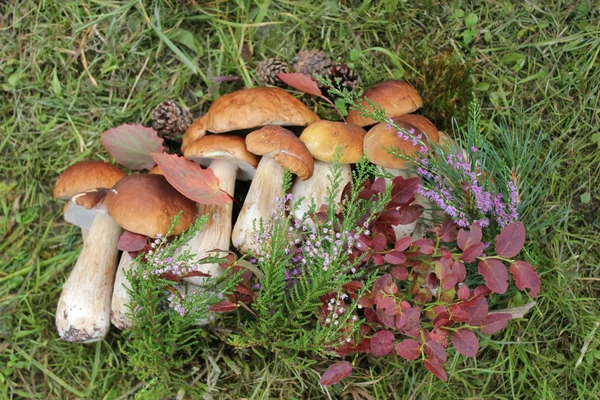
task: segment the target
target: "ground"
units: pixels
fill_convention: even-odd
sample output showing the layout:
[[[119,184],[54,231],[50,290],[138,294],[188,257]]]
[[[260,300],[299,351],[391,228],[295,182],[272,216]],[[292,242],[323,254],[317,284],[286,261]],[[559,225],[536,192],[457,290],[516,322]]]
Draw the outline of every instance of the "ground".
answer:
[[[83,159],[111,160],[99,141],[100,132],[125,122],[149,123],[152,108],[165,99],[181,100],[199,116],[219,94],[255,84],[254,67],[264,57],[281,57],[289,61],[299,49],[322,48],[334,59],[351,63],[366,86],[387,78],[404,78],[418,86],[429,76],[429,99],[435,99],[435,64],[444,56],[473,73],[469,77],[483,106],[486,134],[493,141],[494,123],[508,122],[516,129],[544,136],[543,147],[532,152],[532,157],[543,158],[549,151],[561,155],[560,167],[549,171],[545,208],[565,206],[563,215],[529,240],[528,246],[542,276],[542,292],[532,312],[482,343],[477,361],[455,354],[448,359],[449,383],[438,381],[421,366],[406,362],[366,362],[341,388],[325,389],[317,385],[326,362],[293,370],[271,354],[234,352],[229,346],[212,341],[191,372],[190,384],[202,386],[217,398],[334,398],[343,390],[349,398],[530,398],[535,399],[600,398],[600,256],[600,144],[598,140],[600,89],[600,8],[595,1],[520,2],[356,1],[163,1],[50,1],[0,0],[0,309],[0,398],[60,399],[75,398],[109,399],[126,398],[143,387],[131,373],[118,345],[125,339],[114,329],[106,341],[85,346],[58,341],[53,316],[60,291],[81,248],[80,233],[61,219],[62,203],[51,198],[56,176],[70,164]],[[436,105],[438,113],[457,102],[457,116],[464,107],[459,95]],[[222,76],[240,76],[238,81],[223,81]],[[528,300],[513,298],[514,305]]]

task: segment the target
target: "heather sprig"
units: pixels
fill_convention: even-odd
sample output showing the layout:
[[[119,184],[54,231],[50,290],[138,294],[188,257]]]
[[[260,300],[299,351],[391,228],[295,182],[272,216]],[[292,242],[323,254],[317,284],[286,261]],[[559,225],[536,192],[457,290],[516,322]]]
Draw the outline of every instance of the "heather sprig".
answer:
[[[142,252],[134,259],[132,268],[125,273],[130,285],[128,291],[131,297],[132,309],[130,313],[133,321],[132,328],[124,333],[128,338],[121,350],[127,355],[132,369],[141,381],[152,382],[146,388],[147,395],[153,398],[176,393],[178,388],[187,385],[185,372],[190,364],[203,349],[198,344],[198,339],[206,335],[202,325],[212,318],[209,308],[233,291],[239,279],[239,273],[227,272],[217,279],[207,278],[205,285],[201,288],[186,284],[182,279],[189,276],[197,276],[200,265],[204,263],[219,263],[225,261],[218,257],[209,257],[199,261],[188,250],[182,251],[185,245],[207,221],[207,216],[200,217],[186,232],[172,240],[167,240],[173,227],[177,225],[180,218],[179,214],[172,222],[171,227],[167,235],[152,239],[147,247],[149,250]]]
[[[387,149],[393,156],[405,160],[410,169],[421,178],[421,185],[417,193],[427,199],[435,206],[451,217],[460,227],[467,227],[476,222],[485,228],[489,227],[493,233],[510,223],[519,220],[519,208],[520,200],[519,189],[521,178],[515,169],[510,169],[507,162],[497,149],[486,140],[481,133],[480,121],[481,107],[474,95],[470,107],[467,128],[457,127],[456,141],[445,143],[426,142],[421,133],[403,128],[387,117],[385,110],[367,98],[368,108],[364,106],[359,94],[355,91],[338,90],[327,78],[320,78],[324,84],[332,87],[331,92],[360,114],[381,123],[385,123],[387,128],[396,132],[399,137],[419,147],[416,155],[409,155],[397,148]]]

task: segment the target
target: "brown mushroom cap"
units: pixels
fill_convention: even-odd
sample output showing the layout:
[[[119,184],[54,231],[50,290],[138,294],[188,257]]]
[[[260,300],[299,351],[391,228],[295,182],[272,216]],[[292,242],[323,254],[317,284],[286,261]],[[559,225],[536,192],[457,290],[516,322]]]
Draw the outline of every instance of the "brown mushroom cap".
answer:
[[[420,115],[416,114],[407,114],[402,116],[391,118],[395,121],[399,121],[406,122],[410,124],[419,130],[427,136],[430,140],[435,141],[439,141],[439,134],[437,129],[433,123],[428,119]]]
[[[420,146],[418,143],[415,147],[410,139],[406,141],[398,136],[396,130],[387,128],[387,124],[381,122],[369,130],[364,140],[364,147],[368,160],[379,166],[396,169],[407,169],[409,162],[403,160],[399,158],[395,158],[385,149],[393,148],[397,148],[409,156],[416,154]],[[419,135],[420,131],[412,125],[408,123],[394,119],[394,122],[399,126],[407,130],[414,130],[414,135]],[[437,138],[434,140],[437,142]]]
[[[326,162],[331,162],[335,157],[337,149],[340,146],[342,150],[342,155],[338,162],[346,164],[357,163],[363,154],[363,143],[366,132],[363,128],[353,124],[320,120],[306,127],[299,138],[304,142],[315,159]]]
[[[380,106],[384,109],[388,117],[394,117],[399,116],[413,112],[423,106],[423,102],[419,94],[411,85],[404,81],[398,80],[387,80],[367,89],[362,96],[368,98]],[[375,124],[375,120],[361,116],[357,110],[350,110],[347,119],[348,122],[358,125],[362,127]],[[361,104],[368,110],[372,109],[365,100]]]
[[[310,110],[305,105],[283,89],[270,87],[259,87],[240,90],[220,97],[212,104],[208,112],[193,123],[184,134],[182,146],[183,151],[191,144],[205,135],[207,130],[214,133],[222,133],[236,130],[254,128],[266,125],[297,126],[306,126],[320,119],[317,115]]]
[[[252,180],[259,161],[258,157],[247,150],[244,138],[239,136],[220,134],[222,135],[211,135],[201,138],[185,149],[184,153],[184,157],[200,164],[206,167],[214,159],[223,159],[238,165],[238,178],[242,180]]]
[[[155,174],[140,175],[136,174],[125,177],[117,182],[107,194],[104,200],[110,214],[119,225],[126,230],[154,238],[157,234],[166,235],[171,225],[171,221],[179,212],[183,211],[179,222],[171,233],[173,235],[178,235],[188,228],[195,219],[197,212],[196,203],[182,195],[169,184],[164,176]]]
[[[53,192],[54,197],[59,199],[66,200],[78,193],[84,192],[90,189],[99,188],[110,188],[126,174],[119,168],[111,164],[99,161],[91,160],[79,162],[67,168],[59,177]]]
[[[272,125],[268,125],[249,134],[246,138],[246,145],[248,150],[255,154],[263,156],[269,156],[273,158],[284,168],[299,176],[303,180],[307,180],[312,176],[314,168],[314,160],[305,144],[290,131],[280,126]]]
[[[70,198],[63,208],[63,214],[65,221],[81,228],[88,229],[91,227],[93,220],[97,213],[107,214],[107,209],[103,202],[104,198],[110,189],[104,188],[98,188],[76,194]]]

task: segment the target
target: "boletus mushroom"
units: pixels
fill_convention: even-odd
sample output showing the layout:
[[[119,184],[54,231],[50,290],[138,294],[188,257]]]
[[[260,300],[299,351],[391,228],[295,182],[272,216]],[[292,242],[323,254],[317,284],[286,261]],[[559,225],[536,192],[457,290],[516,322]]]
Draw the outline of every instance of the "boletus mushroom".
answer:
[[[314,159],[314,172],[311,178],[307,180],[297,179],[292,188],[292,204],[296,204],[301,198],[305,199],[294,209],[294,216],[301,221],[314,199],[317,211],[326,200],[331,176],[331,163],[335,158],[339,148],[342,156],[338,159],[341,167],[341,179],[336,195],[335,204],[339,204],[343,189],[352,179],[350,165],[358,162],[363,154],[363,143],[366,132],[363,128],[353,124],[320,120],[304,129],[299,139],[304,142]]]
[[[66,341],[87,343],[102,340],[108,332],[110,327],[110,312],[111,296],[118,256],[117,243],[121,232],[121,228],[108,213],[105,204],[105,195],[108,189],[94,190],[73,196],[64,209],[65,220],[83,228],[88,228],[89,232],[77,261],[64,285],[58,302],[55,320],[59,336]]]
[[[233,197],[236,179],[248,181],[253,179],[259,161],[258,157],[247,150],[244,138],[239,136],[221,134],[206,136],[196,141],[185,150],[184,154],[185,158],[198,163],[211,169],[220,182],[220,189]],[[210,250],[219,249],[228,250],[230,245],[232,226],[232,204],[220,205],[207,205],[198,203],[198,216],[206,214],[210,217],[206,224],[186,245],[192,254],[196,254],[199,259],[209,256],[218,256],[224,254],[209,253]],[[208,274],[212,277],[218,277],[224,270],[217,264],[204,264],[200,266],[200,271]],[[206,279],[202,277],[190,277],[185,280],[195,285],[201,285]]]
[[[371,107],[364,98],[367,98],[385,110],[386,116],[392,118],[411,113],[415,111],[423,106],[423,101],[419,94],[411,85],[404,81],[400,80],[386,80],[364,91],[362,104],[368,111],[372,111]],[[363,116],[356,110],[350,110],[346,121],[363,127],[372,125],[377,122],[371,118]]]
[[[163,236],[180,234],[189,227],[196,217],[197,209],[195,203],[181,194],[168,183],[164,176],[157,174],[151,174],[145,175],[135,174],[126,177],[117,182],[106,195],[105,204],[110,214],[119,226],[128,231],[155,239],[159,234]],[[112,296],[110,319],[115,326],[122,330],[131,327],[131,319],[128,315],[130,299],[128,291],[129,285],[125,273],[131,268],[132,260],[127,251],[123,253],[117,269]],[[177,225],[169,232],[174,217],[178,215],[183,210]]]
[[[256,254],[260,248],[259,244],[252,240],[253,228],[253,221],[266,220],[272,218],[276,203],[276,197],[280,198],[284,196],[282,185],[284,173],[286,169],[295,174],[303,180],[307,180],[312,176],[314,167],[314,160],[304,143],[288,130],[280,126],[268,125],[251,133],[246,138],[246,144],[248,151],[262,156],[240,213],[233,229],[232,238],[233,245],[242,253],[252,252]]]
[[[195,120],[186,131],[183,138],[182,149],[185,153],[186,148],[209,132],[216,133],[221,133],[261,127],[267,125],[294,126],[306,126],[320,119],[316,114],[309,109],[301,102],[283,89],[271,87],[255,87],[257,88],[244,89],[219,97],[211,106],[206,114]]]
[[[75,195],[92,189],[101,188],[110,188],[120,179],[126,174],[119,168],[111,164],[100,161],[91,160],[82,161],[72,165],[60,174],[53,190],[53,195],[55,199],[68,200]],[[82,236],[84,240],[87,233],[87,228],[81,228]]]
[[[399,150],[409,157],[416,156],[420,146],[419,144],[415,145],[411,140],[405,140],[399,137],[395,129],[388,129],[388,124],[384,123],[380,123],[370,129],[364,139],[364,147],[368,159],[374,164],[383,167],[388,172],[395,176],[401,176],[405,178],[416,177],[416,174],[409,171],[411,162],[392,156],[387,150],[393,148]],[[403,117],[396,117],[391,119],[400,127],[416,135],[422,134],[422,139],[426,144],[439,141],[439,136],[437,130],[431,130],[428,134],[420,131],[413,125],[400,119]],[[417,227],[417,221],[410,224],[394,226],[394,230],[398,239],[405,236],[412,235]],[[415,203],[426,206],[427,214],[420,218],[430,218],[431,214],[431,205],[421,196],[417,195]],[[424,232],[418,232],[415,237],[419,236]],[[391,181],[386,180],[388,184]]]

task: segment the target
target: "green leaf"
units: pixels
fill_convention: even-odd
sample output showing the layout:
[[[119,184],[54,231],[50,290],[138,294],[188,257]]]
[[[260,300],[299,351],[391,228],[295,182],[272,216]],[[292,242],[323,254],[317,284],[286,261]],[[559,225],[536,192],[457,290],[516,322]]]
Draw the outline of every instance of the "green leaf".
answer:
[[[526,56],[524,54],[517,52],[509,52],[504,55],[501,59],[501,63],[506,64],[513,64],[513,65],[512,69],[516,72],[521,69],[524,65],[526,60]]]
[[[459,8],[460,9],[455,9],[454,11],[455,15],[459,18],[462,18],[463,17],[465,13],[464,10],[463,10]]]
[[[470,29],[474,27],[478,21],[478,18],[476,14],[472,13],[469,13],[465,18],[465,24],[468,29]]]
[[[54,68],[52,82],[51,81],[52,87],[52,88],[56,96],[61,97],[62,95],[62,89],[60,81],[58,79],[57,75],[56,68]]]
[[[591,137],[591,139],[592,143],[596,143],[600,149],[600,133],[594,133]]]
[[[492,36],[490,31],[486,31],[484,34],[484,40],[488,43],[490,43],[492,39]]]
[[[485,91],[489,90],[490,86],[490,84],[486,82],[481,82],[476,85],[475,84],[475,89],[479,91]]]
[[[361,54],[359,50],[355,48],[351,50],[349,54],[349,60],[352,61],[356,61],[360,58],[360,54]]]
[[[171,40],[183,44],[191,50],[195,52],[200,56],[204,55],[203,54],[203,49],[201,44],[196,38],[193,33],[187,30],[183,29],[175,29],[168,32],[167,37]]]
[[[335,102],[336,107],[338,108],[343,116],[347,116],[348,114],[347,106],[344,100],[342,99],[337,99]]]
[[[474,31],[469,29],[470,30],[465,30],[462,34],[463,38],[463,42],[465,45],[469,45],[471,43],[475,36],[476,35]]]
[[[20,70],[18,70],[9,77],[7,81],[11,86],[16,87],[20,80]]]
[[[586,191],[586,192],[581,195],[580,194],[580,199],[581,203],[585,204],[589,204],[591,201],[591,195],[589,191]]]

